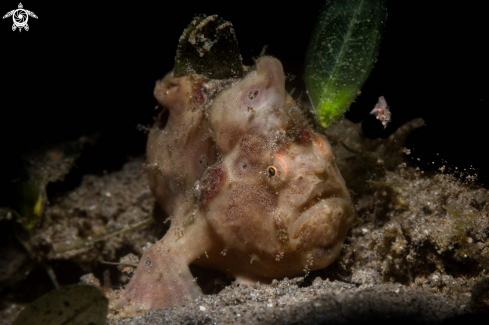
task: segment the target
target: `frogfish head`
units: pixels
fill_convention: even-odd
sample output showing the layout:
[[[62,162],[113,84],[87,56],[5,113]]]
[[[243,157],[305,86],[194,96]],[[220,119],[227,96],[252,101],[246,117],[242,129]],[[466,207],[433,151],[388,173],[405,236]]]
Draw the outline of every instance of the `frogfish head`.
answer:
[[[347,189],[335,162],[332,150],[326,138],[313,130],[301,109],[285,89],[285,77],[281,63],[272,57],[261,57],[256,63],[256,68],[247,74],[245,78],[231,88],[223,91],[216,97],[209,111],[209,120],[220,156],[216,164],[208,169],[202,177],[199,205],[199,213],[205,216],[213,230],[227,249],[243,256],[243,264],[238,268],[266,277],[280,277],[302,273],[305,267],[310,270],[323,268],[330,264],[338,257],[347,232],[352,223],[353,214]]]

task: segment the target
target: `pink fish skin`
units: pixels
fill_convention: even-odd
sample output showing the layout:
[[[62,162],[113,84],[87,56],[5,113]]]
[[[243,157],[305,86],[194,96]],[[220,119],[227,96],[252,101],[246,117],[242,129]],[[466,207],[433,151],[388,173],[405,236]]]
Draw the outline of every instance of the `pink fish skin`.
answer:
[[[171,72],[155,86],[154,95],[163,109],[150,132],[147,147],[147,168],[151,189],[158,203],[171,219],[171,225],[166,235],[143,254],[136,273],[124,290],[110,304],[128,313],[155,308],[184,305],[202,294],[188,268],[191,263],[230,274],[242,283],[260,282],[269,283],[274,279],[304,275],[309,270],[325,268],[338,257],[347,232],[353,221],[352,205],[343,179],[336,165],[332,150],[325,136],[315,132],[299,106],[285,90],[285,78],[282,64],[273,57],[266,56],[258,59],[243,79],[211,80],[196,75],[175,78]]]

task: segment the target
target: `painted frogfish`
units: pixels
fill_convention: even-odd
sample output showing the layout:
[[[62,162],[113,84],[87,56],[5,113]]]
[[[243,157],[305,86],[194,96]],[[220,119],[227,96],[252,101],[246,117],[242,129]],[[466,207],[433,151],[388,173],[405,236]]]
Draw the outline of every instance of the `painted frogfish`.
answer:
[[[181,37],[174,70],[155,84],[154,95],[162,109],[149,133],[147,148],[147,170],[150,186],[157,202],[171,219],[171,225],[165,236],[145,252],[131,281],[112,301],[112,306],[128,313],[157,308],[182,305],[192,301],[202,293],[189,269],[190,263],[229,274],[241,283],[269,283],[274,279],[304,275],[304,271],[325,268],[337,258],[353,218],[351,203],[344,181],[336,165],[331,147],[324,135],[317,133],[301,107],[285,89],[285,77],[282,64],[271,56],[260,56],[250,68],[241,66],[239,53],[232,59],[227,51],[236,42],[231,24],[213,16],[195,18]],[[214,55],[205,63],[202,57]],[[188,53],[180,53],[186,47]]]

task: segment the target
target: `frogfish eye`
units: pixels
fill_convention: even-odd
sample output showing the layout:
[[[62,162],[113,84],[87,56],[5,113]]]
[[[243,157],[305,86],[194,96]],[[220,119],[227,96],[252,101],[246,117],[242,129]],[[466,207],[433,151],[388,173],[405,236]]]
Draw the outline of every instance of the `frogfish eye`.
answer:
[[[269,177],[273,177],[277,175],[278,174],[277,172],[277,168],[274,166],[272,165],[267,168],[268,175]]]

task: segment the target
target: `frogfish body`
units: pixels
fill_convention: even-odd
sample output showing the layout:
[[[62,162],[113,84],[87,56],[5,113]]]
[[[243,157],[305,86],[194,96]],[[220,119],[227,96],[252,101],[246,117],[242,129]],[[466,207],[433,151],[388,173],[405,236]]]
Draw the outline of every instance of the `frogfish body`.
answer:
[[[163,108],[150,132],[147,147],[147,169],[151,189],[158,203],[171,219],[171,226],[165,236],[145,252],[131,281],[115,300],[113,306],[130,312],[186,304],[202,294],[189,269],[190,263],[221,271],[234,277],[242,283],[256,282],[269,283],[274,279],[303,275],[305,271],[325,268],[337,258],[353,218],[352,208],[344,181],[335,163],[333,153],[327,139],[314,131],[298,105],[285,90],[285,78],[282,65],[277,59],[266,56],[258,59],[254,67],[242,78],[215,80],[199,75],[176,77],[171,72],[155,86],[154,95]]]

